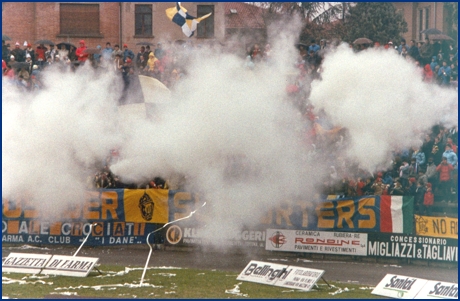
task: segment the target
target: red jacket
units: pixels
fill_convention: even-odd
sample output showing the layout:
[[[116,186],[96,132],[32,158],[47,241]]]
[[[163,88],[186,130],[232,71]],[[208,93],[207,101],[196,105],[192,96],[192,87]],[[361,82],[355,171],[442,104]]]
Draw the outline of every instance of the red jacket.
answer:
[[[434,195],[431,190],[432,189],[430,189],[425,192],[424,197],[423,205],[428,206],[430,206],[434,204]]]
[[[439,178],[441,182],[449,181],[450,179],[450,171],[451,171],[455,168],[450,164],[445,164],[445,165],[441,163],[437,166],[436,171],[440,173],[440,178]]]
[[[80,40],[80,45],[82,45],[82,46],[77,48],[76,50],[76,54],[78,61],[84,62],[85,61],[88,59],[89,54],[84,51],[87,49],[87,48],[83,40],[81,42]]]
[[[37,62],[38,60],[45,61],[46,61],[45,57],[45,53],[47,50],[47,48],[45,47],[38,46],[35,51]]]

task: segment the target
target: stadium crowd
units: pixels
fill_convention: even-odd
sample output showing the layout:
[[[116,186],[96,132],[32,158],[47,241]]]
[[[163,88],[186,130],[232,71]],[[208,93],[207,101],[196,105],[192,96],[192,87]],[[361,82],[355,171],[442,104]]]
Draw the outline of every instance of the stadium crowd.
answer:
[[[423,145],[412,149],[395,150],[391,168],[371,173],[362,169],[357,165],[342,158],[338,151],[346,145],[346,129],[332,127],[324,112],[315,112],[313,107],[309,102],[310,85],[313,80],[321,78],[321,63],[328,50],[338,45],[339,41],[328,41],[321,39],[318,45],[314,39],[307,43],[297,43],[298,58],[293,64],[298,72],[292,76],[286,90],[287,99],[303,114],[305,126],[305,140],[311,155],[331,162],[329,175],[324,179],[322,190],[323,195],[361,196],[366,195],[413,195],[416,213],[431,215],[434,205],[444,203],[457,203],[458,177],[458,126],[450,128],[439,125],[434,126],[425,135]],[[157,43],[152,50],[149,45],[142,45],[136,55],[125,43],[121,49],[116,43],[113,47],[108,41],[103,49],[99,44],[96,49],[87,49],[85,41],[81,40],[77,48],[62,42],[60,46],[52,45],[46,46],[42,44],[34,49],[31,44],[24,42],[23,49],[18,41],[12,49],[2,40],[2,66],[4,79],[26,91],[36,91],[45,88],[47,83],[42,82],[41,73],[54,68],[70,72],[75,70],[85,64],[89,64],[101,72],[112,69],[120,74],[127,90],[134,75],[152,76],[172,90],[180,79],[187,75],[187,63],[194,48],[201,48],[190,43]],[[417,43],[412,39],[408,46],[403,38],[396,47],[391,40],[383,45],[376,43],[372,44],[350,45],[357,52],[381,48],[394,52],[419,68],[425,82],[434,85],[440,85],[447,89],[458,89],[458,51],[451,43],[430,41],[427,37],[424,43]],[[122,183],[119,178],[110,171],[110,166],[120,158],[119,150],[112,150],[100,170],[88,177],[88,188],[156,188],[183,189],[187,186],[186,176],[180,176],[175,180],[156,177],[144,183],[130,184]],[[261,64],[270,64],[272,57],[272,51],[269,43],[262,47],[257,43],[246,49],[243,68],[251,70],[256,69]],[[229,176],[239,172],[238,168],[244,165],[244,158],[229,158]],[[235,53],[235,49],[227,49],[223,47],[217,51],[230,51]],[[326,148],[329,152],[321,152]]]

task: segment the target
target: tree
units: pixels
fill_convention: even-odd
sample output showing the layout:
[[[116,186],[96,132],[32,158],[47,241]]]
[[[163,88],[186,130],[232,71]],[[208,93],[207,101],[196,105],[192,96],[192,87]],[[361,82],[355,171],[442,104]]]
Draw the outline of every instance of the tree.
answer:
[[[454,39],[454,41],[457,41],[458,33],[458,2],[447,2],[445,3],[444,4],[444,11],[446,12],[447,34],[448,35]]]
[[[397,13],[395,8],[392,3],[384,2],[360,2],[349,9],[349,13],[346,17],[345,25],[347,34],[346,35],[345,40],[352,43],[356,38],[364,37],[368,38],[375,42],[378,42],[382,44],[391,40],[395,42],[401,40],[401,34],[407,32],[407,24],[401,14]]]
[[[349,10],[351,3],[339,2],[332,3],[328,2],[259,2],[254,4],[266,9],[264,17],[266,24],[270,24],[271,22],[278,21],[286,16],[290,17],[295,14],[300,16],[303,21],[303,27],[300,34],[299,40],[309,41],[313,38],[331,38],[330,32],[332,27],[330,23],[344,18],[344,12]]]

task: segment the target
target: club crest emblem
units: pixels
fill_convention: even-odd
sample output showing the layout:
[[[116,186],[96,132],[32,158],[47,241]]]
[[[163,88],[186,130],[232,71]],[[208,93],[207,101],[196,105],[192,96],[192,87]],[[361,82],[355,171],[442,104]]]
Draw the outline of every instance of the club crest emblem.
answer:
[[[141,198],[140,197],[139,203],[139,207],[142,217],[147,221],[148,221],[152,220],[154,211],[154,203],[151,197],[146,193],[145,192]]]

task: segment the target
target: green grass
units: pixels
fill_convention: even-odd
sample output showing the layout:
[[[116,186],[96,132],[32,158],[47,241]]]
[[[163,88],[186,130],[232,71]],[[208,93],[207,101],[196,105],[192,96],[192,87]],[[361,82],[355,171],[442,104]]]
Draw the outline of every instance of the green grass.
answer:
[[[143,299],[154,298],[175,298],[190,298],[238,299],[247,298],[284,299],[295,298],[316,299],[320,298],[327,299],[335,298],[358,299],[381,298],[371,294],[372,288],[354,284],[334,283],[328,282],[332,287],[330,288],[323,280],[317,281],[317,287],[307,292],[236,280],[237,273],[232,272],[171,268],[147,268],[142,286],[139,286],[143,271],[143,267],[131,268],[125,268],[109,265],[102,265],[97,268],[102,272],[102,276],[94,270],[86,277],[74,277],[37,275],[13,273],[2,273],[2,295],[11,298],[29,299],[34,298],[43,298],[50,295],[62,295],[83,297]]]

